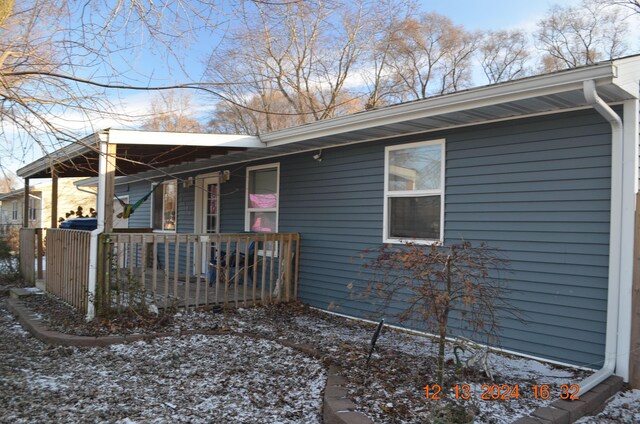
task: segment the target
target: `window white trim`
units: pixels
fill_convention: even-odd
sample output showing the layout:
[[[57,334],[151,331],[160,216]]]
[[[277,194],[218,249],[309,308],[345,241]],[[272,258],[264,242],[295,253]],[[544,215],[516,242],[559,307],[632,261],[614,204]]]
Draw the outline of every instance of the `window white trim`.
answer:
[[[276,163],[273,163],[248,167],[246,169],[245,198],[245,231],[251,231],[250,216],[252,212],[276,212],[275,227],[274,232],[278,232],[279,224],[279,212],[280,190],[280,162]],[[253,171],[267,169],[276,169],[276,208],[249,208],[249,193],[250,173]]]
[[[403,243],[410,242],[418,244],[427,244],[442,243],[444,240],[444,211],[445,189],[445,170],[446,166],[445,149],[445,139],[436,139],[427,141],[408,143],[390,146],[385,147],[384,178],[383,227],[383,243]],[[440,145],[441,149],[441,164],[440,189],[423,190],[389,191],[389,158],[392,151],[410,148],[417,148],[423,146],[432,146],[435,145]],[[408,197],[431,196],[436,196],[440,195],[440,233],[438,239],[401,239],[389,237],[389,197]]]
[[[150,218],[150,226],[154,233],[176,233],[178,224],[177,218],[178,212],[178,189],[179,187],[177,179],[174,179],[151,184],[151,187],[154,188],[159,184],[165,185],[175,183],[176,190],[175,199],[175,216],[174,229],[170,230],[161,228],[155,228],[154,224],[155,206],[156,196],[158,192],[156,189],[153,193],[151,197]],[[164,208],[164,202],[162,202],[162,216],[163,218],[165,213]],[[164,196],[164,190],[163,193]]]

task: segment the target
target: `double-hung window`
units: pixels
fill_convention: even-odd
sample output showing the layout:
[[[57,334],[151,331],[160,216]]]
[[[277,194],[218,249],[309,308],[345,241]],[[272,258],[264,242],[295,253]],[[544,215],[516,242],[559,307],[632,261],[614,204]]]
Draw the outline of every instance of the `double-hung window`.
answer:
[[[18,203],[17,201],[13,201],[12,204],[12,221],[17,221],[18,219]]]
[[[32,198],[29,198],[29,203],[28,216],[30,221],[35,221],[37,218],[37,203],[36,199]]]
[[[159,183],[161,186],[156,188],[153,194],[152,217],[152,226],[154,230],[167,231],[176,231],[177,207],[177,180],[172,180]]]
[[[245,226],[245,230],[259,232],[278,232],[278,226],[279,183],[279,164],[270,164],[247,168],[247,189]]]
[[[404,242],[429,243],[443,241],[444,199],[444,179],[445,145],[444,139],[392,146],[385,148],[384,238],[384,242],[399,243]]]

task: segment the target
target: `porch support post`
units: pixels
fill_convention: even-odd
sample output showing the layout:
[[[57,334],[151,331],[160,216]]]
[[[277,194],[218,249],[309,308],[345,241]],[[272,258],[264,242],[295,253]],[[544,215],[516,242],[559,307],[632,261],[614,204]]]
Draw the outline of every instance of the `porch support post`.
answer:
[[[58,222],[57,220],[58,216],[58,177],[57,172],[54,165],[52,165],[51,170],[52,185],[51,190],[51,217],[50,228],[57,228]]]
[[[29,210],[29,205],[30,193],[29,186],[30,180],[29,178],[25,178],[24,190],[24,194],[23,217],[23,228],[28,228],[29,226],[29,218],[28,214]]]
[[[105,131],[97,134],[97,143],[99,147],[98,186],[96,207],[97,205],[97,228],[91,232],[90,241],[89,264],[89,278],[87,290],[87,314],[86,319],[91,320],[95,317],[96,311],[96,294],[108,279],[104,274],[104,270],[100,269],[100,274],[99,276],[98,264],[105,258],[100,254],[104,251],[99,248],[99,235],[104,232],[107,221],[112,228],[112,210],[106,211],[105,207],[107,204],[106,196],[107,192],[113,194],[114,186],[115,162],[115,146],[110,146],[109,141],[109,133],[106,129]],[[110,174],[110,179],[106,176]],[[110,180],[110,184],[105,183]]]
[[[105,195],[103,208],[104,214],[104,232],[108,233],[112,232],[113,226],[113,205],[115,190],[116,153],[117,144],[107,143],[107,153],[105,173]]]

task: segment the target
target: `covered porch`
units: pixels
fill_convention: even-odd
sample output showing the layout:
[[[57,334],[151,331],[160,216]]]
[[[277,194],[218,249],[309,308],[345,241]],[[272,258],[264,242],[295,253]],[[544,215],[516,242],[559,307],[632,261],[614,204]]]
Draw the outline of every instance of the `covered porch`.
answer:
[[[197,308],[213,305],[240,306],[293,300],[297,297],[300,234],[271,232],[222,233],[194,227],[192,231],[155,232],[150,228],[117,228],[118,212],[122,212],[123,205],[115,195],[115,176],[144,178],[153,173],[170,175],[174,170],[200,166],[203,162],[219,160],[225,163],[249,149],[264,146],[256,137],[244,136],[106,130],[87,137],[19,170],[19,175],[25,178],[25,194],[28,199],[30,178],[52,178],[53,212],[50,229],[22,229],[20,247],[21,271],[25,279],[33,283],[39,281],[46,290],[86,313],[89,319],[112,309],[140,305],[152,308]],[[96,177],[97,191],[97,229],[90,231],[57,228],[57,178],[78,176]],[[219,181],[224,179],[224,172],[219,172]]]

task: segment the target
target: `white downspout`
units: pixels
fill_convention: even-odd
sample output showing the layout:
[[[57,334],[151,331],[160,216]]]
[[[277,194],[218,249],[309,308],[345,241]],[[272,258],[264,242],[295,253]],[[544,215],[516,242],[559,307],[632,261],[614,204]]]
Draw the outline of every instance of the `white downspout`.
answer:
[[[91,232],[90,239],[90,253],[88,289],[87,313],[86,317],[87,321],[92,320],[95,316],[95,304],[94,304],[96,293],[98,253],[98,236],[104,231],[105,213],[105,190],[107,157],[108,133],[99,135],[99,155],[98,182],[96,207],[97,211],[97,228]]]
[[[622,221],[623,145],[623,126],[621,118],[597,95],[595,83],[592,79],[583,82],[583,91],[587,102],[593,106],[595,110],[611,124],[611,144],[612,148],[611,155],[611,187],[610,236],[607,310],[605,349],[605,357],[603,367],[579,383],[579,395],[582,395],[613,374],[615,370],[617,354],[618,311],[620,287],[620,261],[622,229],[621,225]]]

